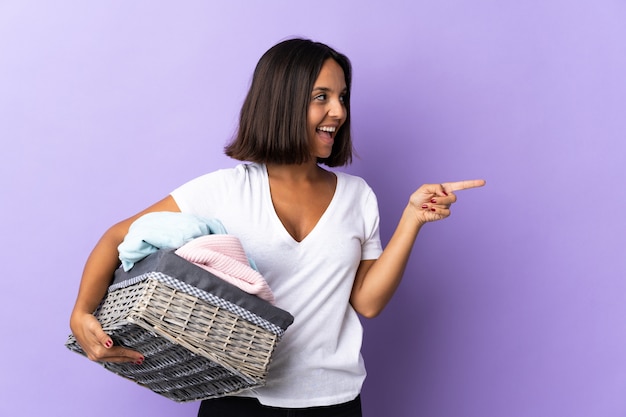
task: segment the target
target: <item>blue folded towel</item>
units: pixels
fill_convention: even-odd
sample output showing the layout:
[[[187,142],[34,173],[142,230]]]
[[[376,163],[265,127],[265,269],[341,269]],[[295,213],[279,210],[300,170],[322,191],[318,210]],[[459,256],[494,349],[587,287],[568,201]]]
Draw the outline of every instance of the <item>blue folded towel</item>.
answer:
[[[135,263],[160,249],[176,249],[195,238],[210,234],[227,234],[226,229],[219,220],[205,218],[191,214],[178,212],[152,212],[142,216],[132,223],[126,236],[123,241],[118,247],[119,255],[124,271],[129,271]]]

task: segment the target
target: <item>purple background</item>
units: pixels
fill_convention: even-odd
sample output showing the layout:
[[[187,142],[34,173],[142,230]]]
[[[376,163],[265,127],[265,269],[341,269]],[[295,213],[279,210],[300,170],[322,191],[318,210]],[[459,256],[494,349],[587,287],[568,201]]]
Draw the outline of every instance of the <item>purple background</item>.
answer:
[[[62,347],[84,260],[105,228],[158,199],[183,182],[208,171],[235,164],[220,151],[232,133],[255,63],[265,50],[282,39],[298,35],[324,41],[350,56],[354,64],[353,124],[359,158],[347,171],[363,176],[379,195],[383,238],[387,241],[410,193],[422,183],[485,177],[486,188],[461,192],[451,219],[424,227],[397,295],[380,317],[365,322],[365,356],[369,372],[364,391],[364,416],[511,417],[614,417],[626,415],[626,170],[626,4],[623,0],[435,1],[278,1],[181,2],[115,1],[105,2],[0,0],[0,111],[3,287],[0,293],[1,330],[0,416],[195,416],[198,403],[179,405],[107,372]]]

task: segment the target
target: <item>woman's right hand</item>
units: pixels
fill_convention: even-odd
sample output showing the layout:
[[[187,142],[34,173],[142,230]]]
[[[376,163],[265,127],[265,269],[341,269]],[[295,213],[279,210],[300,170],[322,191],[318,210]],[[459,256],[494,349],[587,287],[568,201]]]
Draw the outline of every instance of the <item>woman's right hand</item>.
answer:
[[[71,318],[70,325],[74,336],[79,344],[90,360],[100,362],[134,363],[141,366],[144,360],[144,356],[139,352],[119,346],[115,346],[110,336],[104,332],[101,325],[93,314],[85,313],[73,313]]]
[[[108,229],[94,248],[87,261],[83,273],[75,306],[70,318],[70,325],[73,335],[86,354],[88,358],[94,361],[103,362],[131,363],[140,364],[144,361],[144,356],[139,352],[120,346],[115,346],[110,336],[104,332],[101,325],[92,313],[105,295],[115,270],[119,266],[118,247],[127,233],[132,222],[144,214],[151,212],[161,211],[180,212],[178,206],[172,196],[168,196],[134,216],[120,222]]]

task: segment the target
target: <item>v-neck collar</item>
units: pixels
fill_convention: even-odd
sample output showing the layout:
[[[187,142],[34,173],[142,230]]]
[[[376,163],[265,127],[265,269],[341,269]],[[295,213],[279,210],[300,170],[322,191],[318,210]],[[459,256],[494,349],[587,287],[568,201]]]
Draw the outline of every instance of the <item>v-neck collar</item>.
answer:
[[[314,227],[299,241],[294,238],[285,227],[277,213],[273,203],[269,181],[269,175],[267,170],[267,166],[263,163],[262,168],[266,201],[269,210],[272,214],[272,220],[276,223],[277,227],[276,228],[280,230],[281,235],[294,245],[303,245],[309,238],[309,236],[313,235],[322,227],[333,208],[338,197],[337,197],[343,184],[342,178],[340,174],[336,172],[330,171],[336,177],[336,186],[332,197],[327,207],[317,221]]]

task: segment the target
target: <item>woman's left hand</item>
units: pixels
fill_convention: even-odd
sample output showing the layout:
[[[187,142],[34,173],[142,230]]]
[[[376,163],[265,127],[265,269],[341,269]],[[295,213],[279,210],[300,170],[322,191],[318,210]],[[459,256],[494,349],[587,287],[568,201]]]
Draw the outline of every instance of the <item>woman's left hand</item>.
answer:
[[[456,200],[455,191],[486,185],[484,180],[465,181],[422,185],[410,197],[409,202],[405,208],[395,231],[380,257],[375,260],[362,260],[357,272],[350,300],[351,304],[357,312],[365,317],[374,317],[379,314],[388,303],[400,282],[404,272],[416,238],[423,223],[444,219],[450,215],[450,207]]]
[[[485,186],[485,180],[465,180],[467,181],[450,182],[439,184],[425,184],[420,187],[410,196],[409,205],[413,208],[419,222],[423,223],[435,221],[443,219],[450,215],[450,207],[456,200],[456,196],[453,191],[456,191]]]

